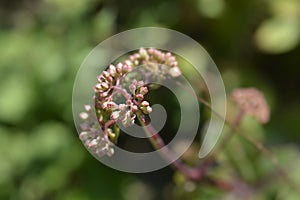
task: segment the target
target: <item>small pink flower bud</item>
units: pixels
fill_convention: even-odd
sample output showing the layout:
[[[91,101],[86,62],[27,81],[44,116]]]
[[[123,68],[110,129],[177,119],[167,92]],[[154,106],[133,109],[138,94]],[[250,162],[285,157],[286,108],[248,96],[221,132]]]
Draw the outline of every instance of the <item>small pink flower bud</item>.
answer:
[[[129,66],[132,66],[134,64],[129,60],[125,60],[125,62],[124,63]]]
[[[113,81],[113,77],[110,76],[105,79],[109,82],[107,83],[111,83]]]
[[[122,63],[118,63],[116,66],[116,71],[118,74],[122,73],[123,64]]]
[[[114,65],[110,65],[108,71],[111,75],[111,76],[115,76],[116,72],[116,67]]]
[[[106,80],[105,79],[103,75],[99,75],[101,76],[97,76],[97,78],[98,82],[102,82]]]
[[[144,48],[140,48],[139,53],[139,54],[142,59],[148,60],[149,58],[149,56],[147,52]]]
[[[135,60],[137,60],[141,58],[141,55],[137,53],[135,54],[134,55]]]
[[[135,60],[135,56],[134,55],[130,55],[129,58],[132,62],[133,61]]]
[[[152,108],[149,106],[148,105],[146,109],[147,113],[148,114],[152,112]]]
[[[154,49],[153,48],[149,48],[148,51],[149,54],[153,54],[154,53]]]
[[[100,86],[102,87],[100,88],[106,90],[110,87],[109,86],[106,82],[102,82]]]
[[[166,58],[169,58],[173,55],[169,52],[167,52],[165,55]]]
[[[126,102],[126,104],[130,106],[132,103],[132,102],[129,98]]]
[[[138,94],[137,93],[136,98],[140,101],[144,99],[144,95],[140,94]]]
[[[125,73],[127,73],[132,71],[132,66],[126,65],[124,65],[123,68],[122,72]]]
[[[139,93],[143,95],[147,94],[148,92],[148,88],[146,87],[143,87],[139,88]]]
[[[104,92],[99,95],[103,98],[107,96],[108,94],[108,92]]]
[[[144,107],[145,107],[149,106],[149,102],[148,101],[144,101],[140,104]]]
[[[110,76],[109,72],[105,71],[104,72],[103,70],[102,75],[106,78]]]
[[[137,111],[138,109],[139,108],[135,105],[132,105],[131,107],[132,111]]]
[[[95,85],[94,88],[96,90],[101,90],[102,88],[101,83],[99,83]]]

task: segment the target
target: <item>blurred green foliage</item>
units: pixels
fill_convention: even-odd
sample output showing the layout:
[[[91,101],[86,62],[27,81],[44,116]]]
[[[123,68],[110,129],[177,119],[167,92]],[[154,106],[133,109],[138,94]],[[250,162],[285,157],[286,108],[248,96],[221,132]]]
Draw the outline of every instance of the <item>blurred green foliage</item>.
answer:
[[[108,37],[123,30],[144,26],[160,26],[175,29],[192,37],[204,45],[215,61],[223,76],[226,87],[229,93],[233,88],[254,86],[264,91],[272,111],[272,119],[265,129],[246,118],[244,125],[250,134],[267,144],[279,157],[281,162],[295,180],[299,182],[299,152],[300,130],[299,126],[300,100],[299,90],[300,40],[300,0],[239,1],[235,0],[170,0],[160,1],[114,0],[110,1],[88,0],[22,0],[20,1],[0,1],[0,199],[20,199],[24,200],[45,199],[68,199],[76,200],[99,199],[103,200],[118,199],[132,200],[137,199],[172,199],[176,197],[186,199],[233,199],[232,194],[223,194],[213,188],[199,187],[193,189],[193,185],[183,186],[177,180],[177,186],[172,185],[172,180],[169,169],[139,177],[115,171],[104,166],[91,156],[80,142],[73,124],[71,104],[73,80],[82,61],[92,48]],[[233,140],[220,159],[226,161],[214,172],[215,176],[226,177],[234,170],[257,188],[251,199],[300,199],[281,181],[272,181],[266,186],[259,188],[261,177],[270,172],[274,173],[269,162],[248,145],[238,140]],[[227,161],[235,164],[228,166]],[[233,153],[240,152],[239,156]]]

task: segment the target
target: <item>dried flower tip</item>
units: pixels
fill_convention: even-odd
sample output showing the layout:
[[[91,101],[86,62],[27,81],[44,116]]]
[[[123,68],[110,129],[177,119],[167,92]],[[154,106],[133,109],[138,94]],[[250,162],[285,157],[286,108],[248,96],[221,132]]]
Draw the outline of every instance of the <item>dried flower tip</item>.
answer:
[[[239,108],[245,113],[255,117],[259,122],[263,124],[268,122],[270,117],[270,111],[267,103],[262,93],[258,90],[254,88],[246,88],[242,89],[236,89],[232,92],[231,97],[232,101],[236,103]]]

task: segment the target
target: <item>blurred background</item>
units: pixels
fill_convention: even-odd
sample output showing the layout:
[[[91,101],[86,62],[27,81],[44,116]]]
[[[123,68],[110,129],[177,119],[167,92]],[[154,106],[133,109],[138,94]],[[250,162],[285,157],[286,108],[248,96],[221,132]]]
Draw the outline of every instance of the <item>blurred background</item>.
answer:
[[[79,139],[73,123],[72,112],[72,89],[76,73],[85,57],[96,45],[108,37],[128,29],[147,26],[165,27],[179,31],[191,37],[204,46],[216,63],[222,75],[228,94],[236,87],[255,87],[264,92],[272,112],[271,121],[263,128],[250,121],[247,125],[253,133],[260,132],[260,139],[281,158],[284,166],[299,168],[300,156],[299,152],[300,132],[299,122],[300,116],[300,95],[299,91],[300,81],[300,0],[250,0],[246,1],[230,0],[154,0],[150,1],[124,0],[24,0],[15,1],[0,0],[0,199],[20,199],[24,200],[47,199],[85,200],[94,199],[106,200],[119,199],[131,200],[140,199],[234,199],[232,197],[210,188],[204,189],[195,185],[181,186],[168,168],[155,172],[142,175],[136,175],[119,172],[104,166],[89,154]],[[271,171],[272,167],[259,156],[255,157],[251,153],[249,161],[244,161],[244,155],[237,161],[248,173],[251,169],[254,173],[244,174],[246,180],[259,187],[256,177],[260,177],[263,172]],[[285,183],[277,182],[265,190],[256,191],[252,199],[300,199],[297,195],[287,189],[277,190],[284,187]],[[288,172],[296,180],[300,180],[299,170]],[[253,163],[253,159],[259,163],[250,169],[248,163]],[[223,174],[231,170],[223,168]]]

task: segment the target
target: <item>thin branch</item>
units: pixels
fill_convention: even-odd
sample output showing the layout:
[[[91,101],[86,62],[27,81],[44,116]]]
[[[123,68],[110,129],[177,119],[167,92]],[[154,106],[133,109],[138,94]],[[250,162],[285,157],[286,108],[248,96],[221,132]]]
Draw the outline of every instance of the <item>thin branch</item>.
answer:
[[[275,168],[277,172],[286,183],[292,188],[296,191],[300,193],[300,186],[299,186],[292,180],[288,177],[287,173],[283,170],[278,161],[277,157],[262,144],[262,143],[255,141],[251,138],[245,133],[241,131],[238,127],[240,121],[244,115],[244,112],[241,111],[232,123],[224,117],[217,112],[217,111],[213,110],[209,102],[208,102],[197,95],[197,100],[209,109],[217,116],[227,124],[231,129],[230,134],[226,137],[226,141],[222,144],[221,149],[225,147],[226,143],[224,143],[229,141],[234,134],[235,133],[237,133],[244,139],[260,152],[269,159]],[[177,82],[177,84],[187,90],[192,94],[194,94],[194,93],[182,85],[181,83]],[[216,154],[213,154],[208,160],[208,162],[212,161],[215,157]]]
[[[137,114],[137,117],[143,127],[144,130],[148,136],[148,138],[153,147],[157,150],[159,149],[164,159],[168,161],[172,161],[172,166],[177,170],[184,174],[187,179],[194,181],[199,182],[202,178],[204,174],[204,169],[200,168],[192,168],[183,163],[180,159],[175,160],[175,157],[173,153],[167,148],[165,148],[166,146],[163,140],[159,134],[151,125],[152,124],[148,124],[142,114]]]

